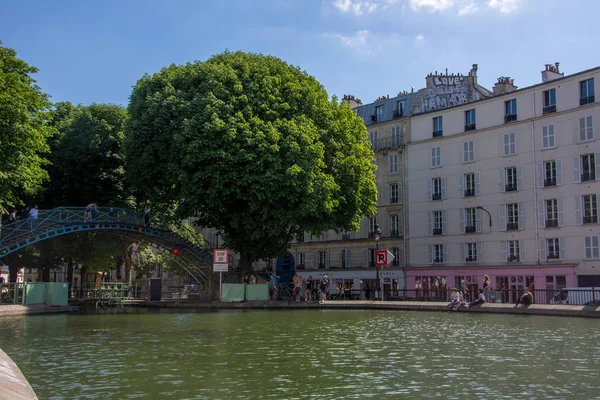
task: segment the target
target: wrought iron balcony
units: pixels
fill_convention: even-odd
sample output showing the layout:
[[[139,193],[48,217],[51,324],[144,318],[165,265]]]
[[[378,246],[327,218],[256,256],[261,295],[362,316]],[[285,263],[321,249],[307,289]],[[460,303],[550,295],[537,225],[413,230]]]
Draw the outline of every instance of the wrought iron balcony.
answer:
[[[513,122],[517,120],[517,114],[508,114],[504,116],[504,122],[507,123]]]
[[[393,114],[393,118],[399,118],[403,116],[403,114],[402,110],[394,110]]]
[[[545,227],[547,228],[558,227],[558,220],[556,219],[547,219],[546,222]]]
[[[465,261],[468,263],[471,262],[475,262],[477,261],[476,257],[466,257]]]
[[[519,256],[515,255],[513,255],[508,257],[508,262],[519,262]]]
[[[543,114],[547,114],[556,112],[556,105],[552,105],[550,106],[545,106],[543,109]]]
[[[544,180],[544,186],[547,187],[552,186],[556,186],[556,178],[549,178]]]
[[[580,98],[580,105],[584,105],[594,103],[595,101],[595,96],[587,96],[589,97]]]
[[[465,226],[465,233],[476,233],[476,226],[472,225],[467,225],[469,226]]]
[[[583,223],[586,224],[592,223],[596,223],[598,222],[598,218],[597,215],[593,215],[589,216],[584,216],[583,219]]]
[[[513,183],[510,183],[505,185],[505,191],[508,192],[513,191],[517,191],[518,189],[517,185]]]
[[[519,224],[516,222],[512,222],[514,223],[507,223],[507,230],[518,230],[519,228]]]
[[[442,198],[442,194],[438,192],[434,192],[432,195],[432,200],[441,200]]]
[[[548,253],[547,258],[548,260],[555,259],[559,259],[560,257],[559,258],[559,253],[557,252],[550,252],[552,253]]]
[[[397,237],[401,236],[399,230],[391,230],[390,232],[390,236],[395,237]]]
[[[467,197],[475,196],[475,189],[471,188],[470,189],[466,189],[464,192],[464,196]]]
[[[442,228],[434,228],[433,231],[433,235],[442,235],[442,230],[443,232]]]
[[[474,122],[473,124],[469,124],[465,125],[465,131],[469,131],[474,130],[476,129],[476,125]]]
[[[402,146],[404,143],[402,136],[393,136],[372,140],[372,149],[376,151],[381,150]]]
[[[434,258],[433,262],[436,263],[443,263],[443,259],[438,257],[436,258]]]
[[[434,138],[438,137],[442,137],[443,135],[443,131],[441,130],[437,131],[435,131],[433,132],[433,136]]]
[[[596,179],[595,174],[595,172],[586,172],[581,175],[581,180],[582,182],[587,181],[591,181]]]

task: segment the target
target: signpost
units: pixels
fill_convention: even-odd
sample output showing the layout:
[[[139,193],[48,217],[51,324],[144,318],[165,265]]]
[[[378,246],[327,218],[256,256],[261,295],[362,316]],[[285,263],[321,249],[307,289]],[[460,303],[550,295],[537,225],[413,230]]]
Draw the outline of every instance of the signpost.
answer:
[[[222,273],[228,271],[228,249],[214,249],[213,258],[213,272],[219,272],[219,292],[220,296],[219,300],[221,301],[222,297]]]
[[[388,265],[396,258],[390,251],[386,249],[381,250],[376,250],[375,255],[375,263],[376,267],[380,268],[379,279],[380,277],[380,286],[381,300],[384,301],[384,289],[382,271],[383,267]]]

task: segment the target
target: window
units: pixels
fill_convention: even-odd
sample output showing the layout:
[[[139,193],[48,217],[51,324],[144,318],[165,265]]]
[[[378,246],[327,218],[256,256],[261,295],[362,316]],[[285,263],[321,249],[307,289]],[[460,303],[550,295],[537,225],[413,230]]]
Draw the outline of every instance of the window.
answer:
[[[393,184],[389,184],[389,197],[390,195],[389,202],[391,204],[395,204],[399,203],[399,184],[397,183],[391,183]]]
[[[434,211],[432,212],[433,224],[433,229],[432,234],[435,235],[442,235],[443,233],[443,212],[441,211]]]
[[[544,185],[545,187],[552,186],[556,186],[556,162],[557,161],[553,160],[544,163],[545,177],[544,181]]]
[[[560,242],[558,238],[549,238],[551,239],[546,239],[547,259],[548,260],[556,259],[560,259]]]
[[[400,248],[396,247],[395,247],[393,248],[392,249],[392,253],[394,256],[392,263],[393,266],[399,266],[400,264],[401,257]]]
[[[432,263],[436,264],[445,262],[445,252],[444,245],[441,244],[431,245],[431,253]]]
[[[443,189],[444,189],[442,184],[443,182],[443,178],[433,178],[431,182],[432,182],[432,191],[431,200],[441,200],[443,197]]]
[[[443,131],[442,116],[437,117],[433,118],[433,137],[439,137],[443,136]]]
[[[395,126],[393,127],[392,128],[392,147],[396,147],[400,145],[400,128],[399,126]]]
[[[506,192],[519,190],[518,189],[518,182],[517,167],[509,167],[504,170],[506,180],[505,189]]]
[[[298,253],[298,265],[304,267],[305,263],[305,254],[303,253]]]
[[[544,105],[543,110],[543,114],[551,113],[556,111],[556,90],[554,89],[550,89],[548,90],[543,92],[543,103]]]
[[[319,261],[318,262],[318,268],[322,269],[325,268],[326,268],[327,262],[327,256],[326,258],[327,252],[325,251],[319,251],[318,254]]]
[[[579,141],[584,141],[593,140],[594,136],[593,131],[593,116],[588,116],[579,119]]]
[[[477,249],[478,251],[477,246],[478,247],[476,243],[466,243],[465,246],[465,262],[478,262]]]
[[[550,227],[558,227],[558,204],[557,199],[550,199],[545,201],[545,227],[549,228]]]
[[[396,107],[394,111],[394,118],[399,118],[403,116],[404,108],[404,101],[397,101],[396,103]]]
[[[376,217],[372,217],[370,218],[369,219],[369,232],[373,235],[378,227],[377,219]]]
[[[507,261],[510,262],[519,262],[521,258],[520,255],[520,245],[519,241],[508,241],[507,243],[508,257]]]
[[[399,215],[391,215],[390,218],[390,235],[396,237],[401,235],[400,228],[400,219]]]
[[[478,231],[477,212],[476,208],[466,208],[465,211],[465,219],[464,223],[465,229],[465,233],[474,233]]]
[[[504,155],[506,156],[511,155],[515,155],[516,153],[516,137],[515,133],[504,134]]]
[[[583,155],[581,157],[581,182],[595,180],[596,178],[595,170],[596,168],[595,162],[596,162],[594,153]]]
[[[378,139],[378,132],[376,131],[373,131],[369,132],[369,141],[371,142],[372,146],[371,146],[373,150],[377,150],[379,148]]]
[[[600,258],[599,249],[599,236],[589,236],[585,237],[585,250],[586,256],[585,254],[586,259],[596,259]]]
[[[342,233],[342,240],[350,240],[352,237],[352,233],[348,231],[344,230]]]
[[[350,250],[348,249],[343,249],[342,252],[342,258],[341,256],[342,262],[342,268],[349,268],[350,266]]]
[[[476,184],[475,173],[467,173],[469,174],[464,174],[464,196],[467,197],[471,196],[475,196],[476,192],[476,187],[475,189]]]
[[[516,99],[511,99],[513,100],[506,101],[505,104],[505,123],[512,122],[517,120],[517,116]]]
[[[379,106],[376,106],[376,121],[374,122],[379,122],[383,121],[383,105]]]
[[[555,146],[554,124],[542,127],[542,147],[543,149],[554,148]]]
[[[463,162],[467,163],[468,162],[473,162],[474,160],[474,144],[473,140],[468,142],[464,142],[463,145]]]
[[[596,194],[586,195],[582,196],[583,204],[583,224],[594,223],[598,223],[598,219],[597,198]]]
[[[507,211],[507,224],[506,226],[507,230],[518,230],[519,228],[519,205],[515,203],[516,204],[508,204],[506,205]]]
[[[389,165],[389,173],[392,174],[398,173],[398,156],[397,154],[395,155],[391,155],[388,157]]]
[[[473,109],[465,111],[465,131],[475,130],[476,128],[476,114],[475,109]]]
[[[594,87],[594,79],[592,78],[587,80],[580,82],[580,105],[583,105],[595,102]]]
[[[441,167],[441,147],[433,147],[432,150],[431,166],[432,168]]]

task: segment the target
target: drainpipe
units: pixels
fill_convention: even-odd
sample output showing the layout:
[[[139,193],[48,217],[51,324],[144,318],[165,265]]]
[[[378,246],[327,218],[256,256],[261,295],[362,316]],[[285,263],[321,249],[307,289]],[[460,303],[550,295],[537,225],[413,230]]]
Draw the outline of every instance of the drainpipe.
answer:
[[[535,91],[532,91],[532,112],[533,112],[531,124],[532,157],[533,175],[533,203],[535,227],[536,255],[537,264],[540,265],[539,246],[538,210],[537,191],[537,178],[536,174],[537,166],[535,154],[535,118],[536,114],[535,99]]]
[[[403,254],[403,264],[404,262],[403,275],[404,280],[403,289],[403,294],[406,294],[407,286],[407,271],[408,263],[409,255],[408,257],[409,248],[408,244],[409,240],[408,229],[408,209],[407,211],[408,203],[408,178],[407,145],[403,139],[403,144],[401,148],[403,157],[403,188],[402,192],[403,204],[403,245],[404,249]]]

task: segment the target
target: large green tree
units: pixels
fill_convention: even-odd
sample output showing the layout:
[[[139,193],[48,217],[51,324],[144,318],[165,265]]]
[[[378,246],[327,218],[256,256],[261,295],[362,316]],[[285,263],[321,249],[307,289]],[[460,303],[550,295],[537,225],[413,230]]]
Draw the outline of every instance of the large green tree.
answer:
[[[149,200],[158,208],[175,209],[177,218],[196,216],[200,225],[221,230],[228,247],[240,253],[240,273],[247,273],[253,261],[282,254],[296,235],[306,231],[318,232],[329,229],[358,230],[361,217],[374,214],[376,198],[373,158],[364,124],[347,105],[329,98],[323,87],[315,78],[275,57],[239,52],[225,52],[204,62],[166,67],[152,76],[146,75],[138,81],[132,93],[128,110],[130,115],[125,142],[128,178],[141,197]]]
[[[53,134],[54,130],[48,123],[50,115],[50,103],[47,95],[42,92],[32,77],[37,69],[18,58],[14,50],[3,46],[0,41],[0,209],[9,206],[18,206],[21,198],[35,194],[39,189],[43,180],[47,178],[47,174],[43,167],[46,162],[42,156],[48,149],[46,141]]]

